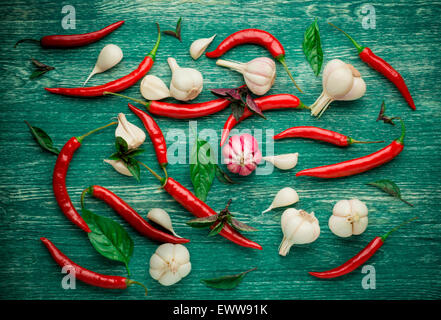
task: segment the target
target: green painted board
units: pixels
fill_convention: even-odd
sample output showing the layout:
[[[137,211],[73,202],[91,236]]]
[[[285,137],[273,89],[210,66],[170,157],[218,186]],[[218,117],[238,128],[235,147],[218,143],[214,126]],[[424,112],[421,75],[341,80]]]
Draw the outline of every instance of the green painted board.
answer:
[[[277,142],[274,147],[276,153],[300,152],[299,163],[293,171],[237,178],[241,184],[230,186],[215,182],[206,202],[217,210],[221,210],[229,198],[233,199],[232,209],[241,220],[261,230],[248,236],[263,245],[264,251],[241,248],[220,237],[208,238],[205,231],[191,229],[184,223],[192,217],[163,191],[149,174],[144,171],[141,183],[118,174],[102,161],[113,152],[113,129],[88,138],[76,154],[69,170],[67,182],[74,204],[78,206],[81,191],[93,183],[110,188],[144,215],[153,207],[162,207],[171,214],[177,233],[190,238],[189,249],[193,268],[191,274],[173,287],[162,287],[148,275],[148,262],[158,244],[140,236],[104,204],[87,198],[87,206],[97,213],[119,221],[128,231],[136,243],[130,265],[134,278],[149,286],[149,299],[441,299],[440,148],[440,94],[439,67],[441,59],[439,42],[441,1],[385,1],[373,3],[376,13],[376,29],[362,29],[364,1],[186,1],[32,1],[2,2],[0,27],[2,80],[0,178],[0,299],[144,299],[142,289],[133,287],[125,291],[109,291],[77,283],[77,290],[65,290],[60,286],[63,275],[38,239],[42,236],[47,237],[76,262],[95,271],[107,274],[126,275],[122,264],[106,260],[95,252],[84,233],[67,220],[56,205],[52,192],[51,178],[55,157],[40,150],[31,137],[24,120],[47,131],[59,147],[73,135],[79,135],[107,122],[122,111],[137,125],[143,125],[127,108],[126,101],[115,97],[80,99],[52,95],[42,89],[47,86],[80,86],[91,70],[100,50],[105,44],[114,43],[122,48],[125,59],[116,67],[91,79],[90,85],[101,84],[126,74],[136,66],[153,46],[156,36],[156,20],[163,29],[173,28],[179,16],[183,16],[182,43],[171,37],[163,37],[155,64],[150,73],[159,76],[168,84],[171,75],[165,59],[174,56],[181,65],[198,68],[204,75],[204,90],[196,101],[204,101],[212,98],[208,88],[235,87],[243,84],[240,74],[215,66],[215,61],[204,57],[194,62],[190,57],[187,49],[193,40],[217,34],[213,47],[229,34],[240,29],[253,27],[264,29],[274,34],[285,47],[287,62],[305,94],[298,93],[279,64],[275,85],[269,93],[297,93],[306,104],[310,104],[321,94],[321,79],[314,76],[303,55],[301,45],[304,29],[318,17],[326,62],[338,57],[359,69],[368,85],[366,95],[356,102],[335,102],[320,120],[311,117],[307,111],[276,111],[267,114],[267,121],[256,117],[242,123],[238,128],[277,132],[295,125],[317,125],[347,134],[357,139],[390,141],[399,135],[399,127],[375,122],[382,99],[387,102],[388,114],[404,117],[407,128],[406,148],[393,162],[364,174],[343,179],[325,181],[304,177],[295,178],[297,170],[340,161],[368,154],[378,149],[380,145],[359,145],[346,149],[304,140]],[[315,212],[320,222],[321,234],[317,241],[309,245],[293,247],[288,257],[278,256],[278,248],[282,235],[277,218],[284,209],[275,210],[262,217],[259,213],[268,206],[277,190],[287,186],[295,187],[301,198],[295,207]],[[323,281],[310,277],[306,271],[331,268],[347,260],[372,239],[412,216],[420,219],[396,232],[369,262],[376,269],[376,289],[365,290],[362,286],[363,274],[360,269],[340,279]],[[401,72],[415,98],[417,111],[411,111],[393,85],[362,62],[347,39],[328,25],[328,21],[343,27],[361,43],[371,48]],[[347,239],[336,238],[327,227],[327,221],[336,201],[353,197],[365,201],[369,209],[369,226],[364,234]],[[47,34],[89,32],[121,19],[127,21],[122,27],[103,40],[85,47],[68,50],[44,50],[33,44],[23,44],[17,49],[12,48],[16,40],[26,37],[38,38]],[[200,279],[241,272],[253,267],[259,269],[249,274],[241,285],[232,291],[213,290],[200,283]],[[405,198],[414,204],[413,208],[364,183],[384,178],[392,179],[399,185]],[[244,62],[259,56],[269,56],[265,49],[255,46],[244,46],[227,52],[225,58]],[[158,123],[166,134],[169,146],[174,143],[173,130],[183,130],[188,135],[190,122],[158,118]],[[219,133],[230,111],[226,110],[197,121],[198,130],[215,129]],[[57,68],[37,80],[28,80],[32,68],[30,56]],[[63,30],[61,7],[68,3],[76,8],[76,30]],[[170,165],[169,174],[191,189],[188,163]],[[158,169],[150,141],[143,145],[147,151],[140,159]],[[138,85],[124,91],[127,95],[140,97]],[[186,142],[187,158],[190,145]]]

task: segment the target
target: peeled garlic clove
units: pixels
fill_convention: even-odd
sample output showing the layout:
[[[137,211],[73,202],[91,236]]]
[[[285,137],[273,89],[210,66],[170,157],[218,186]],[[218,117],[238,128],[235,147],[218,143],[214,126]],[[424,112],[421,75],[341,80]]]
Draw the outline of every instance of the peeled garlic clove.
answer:
[[[192,43],[189,50],[190,50],[190,54],[193,59],[196,60],[199,58],[211,43],[215,37],[216,35],[211,36],[213,37],[208,38],[204,38],[196,40]]]
[[[91,73],[83,84],[84,86],[92,76],[98,73],[101,73],[115,66],[122,60],[123,56],[122,50],[119,46],[112,44],[107,45],[101,50],[94,68]]]
[[[178,237],[179,237],[174,231],[173,227],[172,226],[172,222],[170,217],[166,211],[160,208],[153,208],[148,212],[147,217],[150,220],[161,226],[172,233],[174,235]]]
[[[121,160],[112,160],[104,159],[103,161],[106,163],[110,164],[115,170],[121,174],[128,176],[133,176],[131,172],[128,169],[125,163]]]
[[[153,75],[148,75],[143,78],[140,86],[140,90],[141,94],[145,99],[150,100],[160,100],[165,98],[170,97],[170,92],[164,82],[159,78]]]
[[[280,155],[263,157],[262,159],[271,163],[276,167],[282,170],[289,170],[295,167],[298,161],[298,153],[292,153],[288,154],[284,154]]]
[[[269,208],[263,211],[262,214],[263,214],[275,208],[287,206],[294,204],[299,201],[299,197],[296,191],[293,189],[289,187],[285,187],[278,192]]]
[[[136,126],[128,121],[123,113],[118,113],[118,125],[115,131],[115,137],[120,137],[124,139],[127,143],[129,149],[134,149],[140,146],[146,139],[146,135],[144,131],[140,128]]]

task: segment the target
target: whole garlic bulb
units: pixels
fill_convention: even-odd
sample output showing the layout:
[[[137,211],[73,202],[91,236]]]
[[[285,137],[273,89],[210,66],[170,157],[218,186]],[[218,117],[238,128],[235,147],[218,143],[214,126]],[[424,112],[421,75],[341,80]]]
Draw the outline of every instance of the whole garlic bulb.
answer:
[[[146,75],[141,82],[140,89],[141,94],[145,99],[150,100],[160,100],[165,98],[170,97],[170,92],[164,82],[159,78],[153,75]]]
[[[359,72],[359,71],[349,64],[344,63],[342,60],[334,59],[327,63],[322,75],[322,80],[323,90],[320,96],[311,107],[311,114],[314,116],[321,116],[333,101],[338,100],[342,100],[346,101],[359,99],[363,96],[366,90],[366,85]]]
[[[152,256],[150,260],[150,267],[149,272],[152,278],[158,281],[161,285],[168,286],[172,285],[178,282],[189,274],[191,270],[190,256],[186,247],[180,244],[175,244],[167,243],[159,246],[156,251]]]
[[[128,121],[123,113],[118,113],[118,125],[115,131],[115,137],[120,137],[124,139],[127,143],[129,149],[134,149],[139,147],[146,139],[146,135],[144,131],[140,128],[133,124]]]
[[[203,79],[202,75],[198,70],[191,68],[183,68],[179,67],[179,66],[174,58],[168,58],[168,63],[170,68],[172,72],[172,77],[170,85],[170,95],[174,98],[181,101],[187,101],[195,99],[203,89]]]
[[[333,209],[333,213],[328,221],[328,225],[331,231],[336,235],[340,237],[348,237],[352,235],[358,235],[362,233],[366,230],[368,223],[368,209],[366,205],[361,201],[357,199],[353,199],[349,200],[341,200],[336,203]]]
[[[250,134],[244,134],[239,136],[237,135],[230,137],[229,142],[222,150],[225,162],[229,171],[240,175],[245,176],[251,174],[255,170],[257,166],[260,162],[262,158],[261,153],[259,149],[257,140]]]
[[[281,226],[283,233],[283,239],[279,247],[279,254],[283,256],[287,255],[292,245],[297,244],[305,244],[313,242],[317,239],[320,233],[320,227],[318,221],[313,212],[309,215],[306,211],[290,208],[285,210],[281,218]]]
[[[275,62],[271,59],[266,57],[260,57],[252,60],[247,63],[238,63],[230,61],[219,59],[216,63],[217,65],[227,67],[240,73],[243,75],[245,82],[250,91],[257,95],[263,95],[270,90],[275,81],[276,73],[276,66]]]

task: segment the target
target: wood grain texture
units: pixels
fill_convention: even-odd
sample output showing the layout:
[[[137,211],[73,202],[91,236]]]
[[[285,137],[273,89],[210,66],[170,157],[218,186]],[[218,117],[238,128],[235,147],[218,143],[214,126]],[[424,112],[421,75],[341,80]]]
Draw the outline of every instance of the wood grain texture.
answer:
[[[89,85],[101,84],[126,74],[134,68],[151,49],[156,38],[156,20],[164,30],[173,28],[179,16],[183,16],[182,43],[171,37],[163,36],[154,67],[150,72],[169,83],[171,75],[165,59],[175,57],[180,65],[198,68],[204,76],[204,90],[196,101],[212,99],[209,88],[232,87],[242,84],[241,75],[215,66],[215,61],[202,57],[195,62],[189,57],[188,48],[193,40],[217,34],[211,49],[229,34],[242,28],[257,27],[273,33],[285,47],[287,62],[304,93],[298,96],[309,105],[321,94],[321,79],[314,76],[300,49],[304,30],[317,16],[320,28],[325,62],[337,57],[354,65],[362,74],[367,84],[367,95],[357,102],[335,102],[319,121],[304,111],[276,111],[267,114],[267,121],[256,117],[239,124],[240,129],[281,131],[295,125],[316,125],[347,134],[358,140],[391,140],[399,135],[399,128],[376,122],[381,100],[386,100],[388,114],[404,117],[407,128],[406,148],[399,157],[387,165],[358,176],[328,181],[294,176],[298,170],[361,156],[377,150],[379,145],[357,145],[345,150],[310,141],[294,140],[275,142],[275,153],[300,152],[299,165],[292,171],[238,178],[240,185],[227,186],[215,181],[206,202],[217,210],[222,209],[230,196],[233,200],[232,209],[242,221],[257,227],[261,231],[248,235],[263,246],[263,252],[240,248],[220,237],[208,238],[205,231],[191,229],[184,223],[192,217],[160,189],[155,180],[144,171],[141,183],[116,173],[101,160],[113,152],[113,129],[88,137],[75,156],[69,171],[67,182],[74,204],[79,205],[80,191],[92,184],[100,184],[112,190],[144,215],[153,207],[162,207],[171,214],[177,233],[192,240],[188,245],[193,268],[191,274],[173,287],[162,287],[148,275],[148,261],[158,244],[140,236],[104,204],[89,198],[86,205],[96,213],[107,216],[121,223],[133,237],[135,246],[130,268],[134,278],[149,286],[149,299],[441,299],[441,226],[440,222],[441,182],[439,76],[441,60],[439,40],[441,1],[384,1],[374,4],[377,17],[375,30],[364,30],[361,25],[363,1],[346,2],[231,0],[187,1],[38,1],[4,1],[0,5],[1,72],[2,116],[0,120],[0,137],[2,145],[0,179],[0,299],[144,299],[142,289],[134,287],[124,291],[109,291],[77,283],[77,290],[62,290],[61,285],[62,274],[38,239],[42,236],[49,238],[75,262],[101,273],[125,275],[124,265],[101,258],[93,249],[84,233],[66,219],[57,206],[52,193],[51,180],[55,157],[41,151],[32,139],[24,120],[44,129],[59,147],[73,135],[79,135],[107,122],[121,111],[137,125],[143,125],[127,108],[126,102],[115,97],[80,99],[51,95],[42,89],[46,86],[80,86],[90,72],[101,48],[108,43],[120,45],[125,57],[118,66],[91,79]],[[278,219],[283,209],[275,210],[262,217],[259,213],[270,204],[273,194],[286,185],[298,190],[301,200],[295,207],[315,212],[321,224],[321,236],[313,244],[293,247],[288,257],[279,257],[277,249],[282,237]],[[404,220],[417,215],[420,219],[394,234],[368,264],[376,266],[376,290],[364,290],[361,285],[363,275],[359,269],[339,280],[323,281],[310,277],[306,271],[326,269],[338,265],[356,253],[375,236],[380,235]],[[362,44],[368,46],[402,73],[415,99],[417,111],[412,113],[393,85],[362,62],[348,40],[325,22],[332,22],[348,31]],[[337,238],[328,229],[327,220],[336,201],[353,197],[365,201],[369,209],[369,228],[362,235],[348,239]],[[33,44],[24,44],[13,50],[14,42],[25,37],[39,38],[45,34],[90,32],[121,19],[127,20],[123,26],[103,40],[85,47],[66,50],[45,50]],[[200,279],[240,272],[256,266],[258,270],[249,274],[243,283],[233,291],[212,290],[199,283]],[[416,206],[410,207],[365,184],[383,178],[393,179],[399,186],[405,198]],[[264,49],[254,46],[243,46],[230,51],[223,58],[245,62],[257,56],[269,56]],[[65,31],[61,28],[62,4],[72,4],[76,10],[78,29]],[[197,121],[198,130],[216,128],[219,133],[230,110]],[[298,93],[278,64],[277,79],[270,93]],[[57,68],[38,79],[27,80],[32,70],[30,56]],[[176,164],[169,167],[169,174],[191,189],[188,164]],[[188,134],[190,122],[158,118],[158,123],[165,133],[177,128]],[[139,158],[157,168],[156,159],[150,143],[145,142],[147,152]],[[137,85],[125,91],[128,96],[140,97]]]

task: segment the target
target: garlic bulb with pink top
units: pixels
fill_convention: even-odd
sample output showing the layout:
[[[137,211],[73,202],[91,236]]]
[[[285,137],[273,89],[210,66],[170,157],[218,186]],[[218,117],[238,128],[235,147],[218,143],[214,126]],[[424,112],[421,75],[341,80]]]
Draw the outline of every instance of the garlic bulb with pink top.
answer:
[[[237,135],[230,137],[228,144],[226,144],[222,151],[223,157],[229,171],[243,176],[246,176],[252,173],[260,162],[262,158],[261,153],[259,149],[257,140],[253,136],[249,134],[242,134],[241,136]]]

